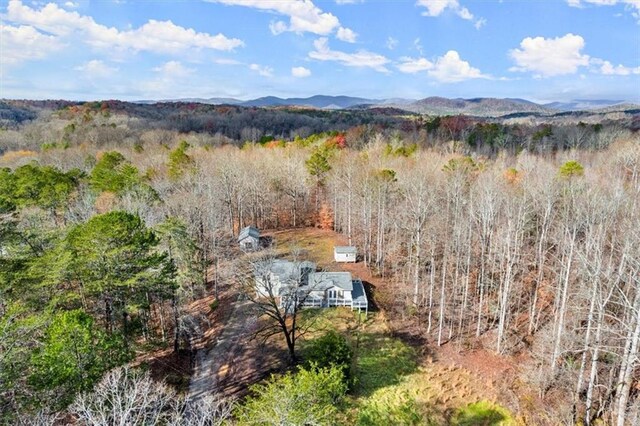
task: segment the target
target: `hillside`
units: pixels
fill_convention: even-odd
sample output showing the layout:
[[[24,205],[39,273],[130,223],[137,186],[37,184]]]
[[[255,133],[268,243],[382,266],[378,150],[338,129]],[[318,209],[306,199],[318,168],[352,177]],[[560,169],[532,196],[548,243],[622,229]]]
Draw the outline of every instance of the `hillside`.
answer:
[[[196,116],[210,113],[239,114],[253,109],[276,110],[294,114],[321,117],[325,120],[351,121],[356,116],[354,124],[377,121],[376,114],[402,116],[408,113],[436,116],[459,115],[480,118],[547,117],[601,115],[617,112],[636,114],[640,108],[638,104],[604,100],[560,102],[538,104],[527,100],[514,98],[475,98],[465,99],[459,98],[429,97],[419,100],[399,98],[383,99],[370,99],[357,97],[317,95],[305,98],[282,98],[270,96],[244,101],[233,98],[187,98],[160,100],[142,100],[131,102],[116,100],[107,100],[91,102],[78,102],[63,100],[0,100],[0,122],[5,123],[28,121],[34,119],[36,112],[46,110],[55,111],[74,106],[86,105],[100,107],[107,104],[110,110],[141,118],[161,118],[187,112]],[[332,111],[347,114],[342,116],[330,115]],[[282,119],[275,119],[272,123],[281,123]],[[328,113],[323,115],[316,114],[314,110],[320,113]],[[364,119],[363,114],[370,116]]]
[[[567,102],[554,102],[543,104],[544,107],[561,111],[583,111],[600,109],[610,107],[614,108],[622,106],[625,102],[621,100],[575,100]]]
[[[553,114],[557,111],[526,100],[518,99],[481,98],[463,99],[460,98],[452,99],[440,97],[429,97],[408,104],[394,105],[399,108],[413,112],[422,114],[437,115],[466,115],[484,117],[497,117],[515,113]]]
[[[342,96],[336,96],[316,95],[308,98],[281,98],[273,96],[264,97],[239,103],[239,105],[251,107],[294,106],[300,106],[311,107],[321,109],[342,109],[351,107],[356,105],[367,104],[375,104],[381,101],[356,97]]]

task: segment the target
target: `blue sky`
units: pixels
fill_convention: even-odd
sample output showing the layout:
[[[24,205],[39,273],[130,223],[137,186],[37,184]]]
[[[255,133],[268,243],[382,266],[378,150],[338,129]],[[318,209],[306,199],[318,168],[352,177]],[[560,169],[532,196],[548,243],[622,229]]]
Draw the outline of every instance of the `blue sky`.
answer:
[[[113,99],[133,100],[196,97],[231,97],[246,99],[267,95],[286,96],[310,96],[316,94],[344,95],[380,98],[443,96],[452,97],[518,97],[542,102],[581,99],[610,99],[640,102],[640,0],[205,0],[98,0],[31,1],[5,0],[0,7],[2,22],[0,42],[0,97],[18,98]]]

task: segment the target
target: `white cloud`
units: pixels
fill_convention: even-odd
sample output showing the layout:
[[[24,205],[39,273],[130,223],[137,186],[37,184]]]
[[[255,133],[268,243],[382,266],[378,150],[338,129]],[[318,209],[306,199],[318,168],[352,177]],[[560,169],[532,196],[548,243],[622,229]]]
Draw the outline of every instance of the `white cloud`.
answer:
[[[379,72],[389,72],[385,65],[389,63],[389,59],[381,55],[364,50],[360,50],[354,53],[348,53],[329,49],[328,38],[321,38],[314,41],[315,50],[308,53],[310,58],[322,61],[335,61],[350,67],[362,67],[371,68]]]
[[[419,37],[415,39],[413,43],[414,47],[420,54],[420,55],[424,55],[424,49],[421,43],[421,39]]]
[[[286,23],[282,21],[277,21],[275,22],[271,22],[269,26],[270,30],[274,35],[278,35],[287,31],[288,31],[288,27]]]
[[[394,50],[397,46],[399,42],[398,40],[392,37],[388,37],[386,42],[385,45],[389,50]]]
[[[459,82],[471,79],[477,79],[481,78],[486,79],[492,78],[488,75],[482,74],[480,70],[471,66],[468,62],[461,59],[458,52],[450,49],[445,55],[436,59],[432,69],[428,70],[428,75],[440,82],[447,83],[452,83]]]
[[[484,74],[478,69],[471,66],[468,62],[461,59],[457,51],[450,50],[443,56],[436,58],[434,62],[422,57],[418,58],[406,57],[401,57],[399,62],[396,66],[402,73],[414,74],[424,72],[430,77],[442,83],[454,83],[472,79],[476,79],[480,78],[487,79],[491,79],[492,77]]]
[[[349,4],[363,3],[365,1],[363,0],[335,0],[336,4],[340,5]]]
[[[96,48],[139,51],[147,51],[174,54],[194,49],[232,50],[245,44],[241,40],[227,37],[222,34],[213,35],[206,33],[197,32],[193,29],[181,27],[169,21],[162,21],[150,20],[139,28],[123,31],[96,23],[91,16],[83,16],[76,12],[64,10],[54,3],[50,3],[38,10],[26,6],[19,0],[10,0],[7,9],[7,13],[4,17],[6,21],[27,25],[61,38],[73,36]]]
[[[422,16],[434,17],[438,17],[448,9],[453,12],[461,18],[465,20],[475,21],[475,25],[477,29],[486,24],[486,19],[482,18],[475,20],[474,15],[467,8],[462,6],[458,0],[417,0],[416,5],[426,8],[426,11],[422,12]]]
[[[164,96],[169,93],[175,94],[177,92],[176,87],[184,88],[193,79],[186,77],[191,77],[195,72],[195,70],[184,66],[178,61],[168,61],[153,68],[152,71],[156,73],[157,77],[151,79],[146,81],[142,81],[139,85],[142,92],[152,97]],[[181,93],[180,96],[187,96],[186,93]]]
[[[0,52],[2,52],[1,62],[3,66],[9,66],[18,64],[24,61],[41,59],[62,48],[63,45],[57,37],[43,34],[30,26],[20,26],[0,25]]]
[[[396,66],[400,71],[404,73],[410,73],[412,74],[433,69],[434,65],[432,62],[424,58],[419,58],[404,57],[400,58],[401,62]]]
[[[592,58],[590,63],[596,67],[595,71],[604,75],[612,75],[621,76],[636,75],[640,74],[640,67],[631,68],[620,64],[615,67],[611,62],[604,60],[596,58]]]
[[[161,74],[165,78],[180,78],[185,77],[193,73],[194,70],[186,67],[178,61],[169,61],[157,67],[153,68],[153,71]]]
[[[273,75],[273,68],[253,63],[249,65],[250,70],[257,72],[260,75],[264,77],[272,77]]]
[[[612,6],[618,4],[628,4],[640,8],[640,4],[639,4],[638,0],[567,0],[568,4],[573,7],[581,7],[585,3],[592,4],[600,6]]]
[[[66,7],[71,8],[75,8],[79,7],[79,3],[71,1],[66,1],[63,5]]]
[[[580,36],[569,33],[564,36],[553,38],[533,37],[528,37],[522,40],[519,49],[514,49],[509,52],[511,58],[515,61],[516,65],[510,69],[511,71],[532,72],[538,77],[546,77],[576,73],[580,67],[589,65],[589,56],[581,52],[585,45],[584,39]]]
[[[119,69],[115,67],[111,67],[103,62],[104,61],[94,59],[87,62],[74,68],[76,71],[80,71],[89,77],[93,77],[104,78],[111,76]]]
[[[233,59],[225,58],[217,58],[219,59],[214,59],[214,61],[213,62],[220,65],[239,65],[243,64],[239,61]]]
[[[626,9],[631,10],[632,16],[639,20],[638,22],[640,23],[640,0],[567,0],[568,6],[577,7],[582,7],[586,4],[590,4],[598,6],[614,6],[619,4],[624,5]]]
[[[291,68],[291,75],[297,78],[303,78],[307,77],[311,75],[311,71],[309,69],[299,66],[301,67],[295,67]]]
[[[314,4],[311,0],[208,0],[206,1],[220,3],[228,5],[244,6],[275,13],[289,17],[289,24],[279,21],[270,25],[270,29],[275,35],[286,31],[290,31],[298,33],[309,32],[320,35],[327,35],[333,33],[333,31],[340,27],[340,23],[337,17],[330,13],[324,12]]]
[[[353,31],[350,29],[342,27],[340,27],[337,32],[336,34],[336,38],[343,41],[351,43],[355,43],[356,42],[357,34]]]

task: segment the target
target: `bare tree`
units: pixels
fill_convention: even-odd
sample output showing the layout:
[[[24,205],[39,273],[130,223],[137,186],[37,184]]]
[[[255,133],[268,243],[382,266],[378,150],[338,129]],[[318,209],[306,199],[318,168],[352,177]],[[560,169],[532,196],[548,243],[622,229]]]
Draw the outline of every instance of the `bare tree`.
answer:
[[[293,260],[289,261],[278,259],[271,253],[247,261],[241,266],[237,276],[245,297],[252,303],[260,315],[265,316],[267,320],[263,326],[256,332],[256,336],[266,341],[271,336],[282,334],[286,342],[290,362],[294,364],[297,360],[296,353],[296,343],[299,337],[306,332],[310,324],[302,324],[300,320],[300,311],[308,301],[311,301],[313,287],[308,284],[309,275],[315,271],[315,265],[311,262],[299,260],[299,256],[294,249]]]
[[[199,401],[195,404],[188,403],[171,388],[164,384],[151,379],[149,373],[127,367],[121,367],[111,371],[97,384],[91,393],[81,394],[69,408],[70,413],[74,415],[80,424],[90,426],[120,426],[165,424],[175,426],[179,425],[218,426],[222,424],[230,417],[232,406],[227,400],[212,398]]]

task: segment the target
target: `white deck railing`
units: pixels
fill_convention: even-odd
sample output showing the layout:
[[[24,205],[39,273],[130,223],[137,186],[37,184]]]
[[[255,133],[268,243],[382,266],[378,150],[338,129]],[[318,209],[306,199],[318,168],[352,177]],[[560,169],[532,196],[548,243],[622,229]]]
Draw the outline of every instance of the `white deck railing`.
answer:
[[[301,303],[301,306],[306,307],[312,308],[333,307],[342,306],[347,307],[351,307],[351,309],[368,309],[368,305],[367,301],[339,298],[308,298]]]

